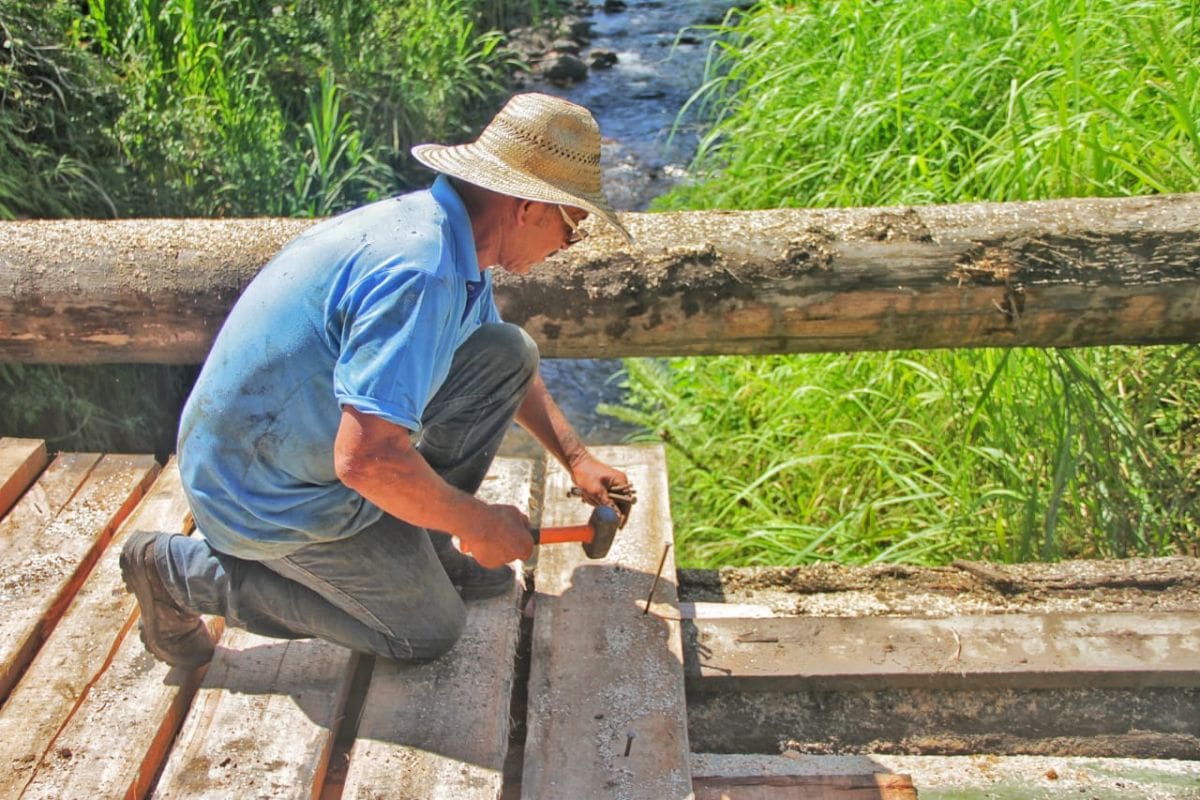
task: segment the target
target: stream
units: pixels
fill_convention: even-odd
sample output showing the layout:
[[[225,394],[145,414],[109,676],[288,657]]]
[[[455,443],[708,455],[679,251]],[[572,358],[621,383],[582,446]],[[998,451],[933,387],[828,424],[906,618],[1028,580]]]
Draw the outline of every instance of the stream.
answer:
[[[735,3],[728,0],[628,0],[624,3],[595,0],[577,4],[579,18],[591,24],[586,42],[579,47],[578,60],[594,64],[581,81],[559,85],[536,74],[520,89],[558,95],[588,108],[597,119],[603,139],[601,159],[604,191],[617,211],[643,211],[654,198],[684,179],[702,131],[700,123],[689,118],[677,123],[680,110],[702,82],[711,32],[697,27],[719,23]],[[541,371],[553,396],[586,443],[593,444],[618,444],[638,430],[631,425],[596,412],[597,404],[622,405],[624,397],[621,360],[545,359]],[[516,431],[505,440],[503,454],[530,456],[541,450],[523,431]],[[593,66],[598,59],[612,60],[617,60],[605,69]],[[540,65],[543,71],[555,57],[551,54]]]

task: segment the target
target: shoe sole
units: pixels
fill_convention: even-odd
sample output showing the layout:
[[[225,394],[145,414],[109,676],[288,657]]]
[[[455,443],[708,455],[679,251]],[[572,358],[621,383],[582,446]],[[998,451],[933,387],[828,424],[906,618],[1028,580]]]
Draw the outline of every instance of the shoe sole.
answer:
[[[467,584],[455,584],[455,588],[463,601],[474,601],[488,599],[504,594],[511,588],[516,581],[516,572],[510,567],[506,567],[508,573],[504,577],[493,582],[474,582]]]

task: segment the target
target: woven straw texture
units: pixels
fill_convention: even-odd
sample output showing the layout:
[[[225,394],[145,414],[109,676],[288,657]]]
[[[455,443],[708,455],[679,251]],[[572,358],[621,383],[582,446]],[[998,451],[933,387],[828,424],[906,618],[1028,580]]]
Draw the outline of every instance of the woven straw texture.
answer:
[[[412,148],[413,156],[430,168],[500,193],[524,199],[582,208],[599,216],[618,230],[632,243],[632,237],[621,223],[602,192],[600,165],[600,134],[598,124],[586,109],[563,99],[543,94],[530,93],[513,96],[474,142],[453,146],[422,144]]]

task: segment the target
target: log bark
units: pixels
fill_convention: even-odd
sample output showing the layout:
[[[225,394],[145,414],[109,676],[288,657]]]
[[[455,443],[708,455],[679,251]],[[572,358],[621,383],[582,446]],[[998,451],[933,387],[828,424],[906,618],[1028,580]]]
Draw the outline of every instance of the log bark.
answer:
[[[524,278],[497,273],[497,297],[506,318],[527,328],[547,357],[602,357],[998,346],[1074,346],[1200,342],[1200,194],[1153,197],[838,210],[718,211],[623,215],[638,242],[632,247],[590,220],[591,238],[554,257]],[[24,221],[0,223],[0,361],[196,363],[202,361],[224,317],[246,283],[284,243],[313,224],[312,220],[239,220]]]

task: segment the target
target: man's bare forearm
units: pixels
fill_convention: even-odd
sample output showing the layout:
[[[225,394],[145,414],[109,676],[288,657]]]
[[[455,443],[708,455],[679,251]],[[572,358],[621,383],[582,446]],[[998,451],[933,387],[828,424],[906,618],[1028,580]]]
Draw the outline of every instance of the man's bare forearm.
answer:
[[[470,546],[473,556],[485,567],[495,567],[517,558],[528,558],[532,549],[527,516],[511,505],[489,505],[449,484],[433,470],[414,446],[408,429],[345,406],[334,446],[335,470],[340,480],[390,515],[414,525],[451,534]]]
[[[344,483],[390,515],[422,527],[458,534],[483,512],[487,505],[444,481],[429,465],[413,445],[409,431],[374,417],[349,410],[344,414],[335,445],[335,464],[339,477]]]
[[[570,471],[581,459],[590,456],[584,444],[550,394],[540,374],[538,373],[517,412],[516,421],[526,430],[553,456]]]
[[[550,395],[539,374],[535,380],[517,413],[517,421],[537,439],[569,472],[576,487],[582,490],[584,499],[593,504],[609,504],[608,487],[628,484],[628,478],[624,473],[601,462],[590,453]]]

